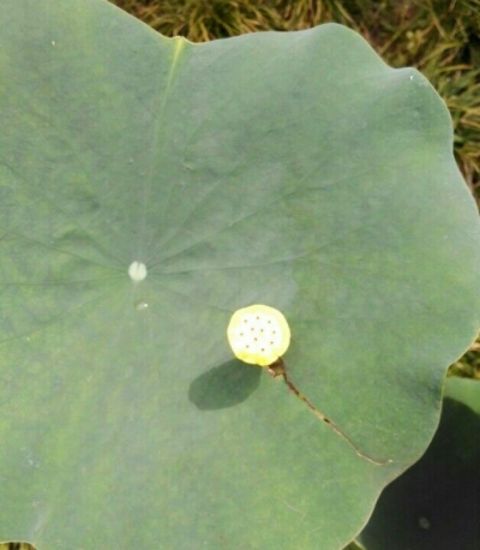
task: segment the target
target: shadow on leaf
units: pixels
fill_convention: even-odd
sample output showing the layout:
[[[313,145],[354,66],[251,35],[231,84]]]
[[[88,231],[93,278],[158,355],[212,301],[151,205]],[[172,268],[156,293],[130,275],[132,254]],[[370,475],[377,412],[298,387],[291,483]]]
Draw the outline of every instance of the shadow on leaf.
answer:
[[[189,400],[202,410],[211,410],[227,408],[234,406],[242,402],[248,398],[258,386],[260,379],[262,369],[258,367],[253,367],[234,359],[211,369],[198,377],[191,384],[189,390]]]
[[[34,546],[29,543],[25,542],[6,542],[4,543],[0,543],[0,550],[37,550]]]

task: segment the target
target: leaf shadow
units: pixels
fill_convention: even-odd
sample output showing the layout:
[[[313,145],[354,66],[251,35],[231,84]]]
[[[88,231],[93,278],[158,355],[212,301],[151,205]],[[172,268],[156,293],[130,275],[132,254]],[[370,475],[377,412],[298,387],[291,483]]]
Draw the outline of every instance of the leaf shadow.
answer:
[[[237,360],[233,359],[210,369],[193,380],[190,385],[188,395],[191,402],[200,410],[214,410],[232,407],[239,404],[247,399],[255,390],[259,384],[261,373],[261,368],[248,365]]]

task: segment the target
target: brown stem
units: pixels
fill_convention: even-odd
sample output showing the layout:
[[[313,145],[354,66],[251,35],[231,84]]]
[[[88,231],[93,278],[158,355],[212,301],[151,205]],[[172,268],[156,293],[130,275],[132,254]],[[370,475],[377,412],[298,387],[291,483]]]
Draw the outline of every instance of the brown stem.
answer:
[[[383,460],[376,459],[363,452],[349,436],[342,430],[329,418],[315,407],[308,398],[301,393],[289,378],[287,373],[285,364],[280,357],[276,362],[269,366],[268,371],[273,377],[277,377],[281,376],[289,389],[301,400],[302,400],[315,415],[319,419],[325,423],[328,426],[347,443],[354,450],[357,455],[375,465],[383,466],[393,462],[391,459]]]

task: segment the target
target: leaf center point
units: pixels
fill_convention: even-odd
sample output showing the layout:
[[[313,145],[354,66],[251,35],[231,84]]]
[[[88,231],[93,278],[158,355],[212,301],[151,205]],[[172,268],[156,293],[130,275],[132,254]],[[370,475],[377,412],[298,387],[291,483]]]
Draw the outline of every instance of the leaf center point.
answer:
[[[137,282],[141,282],[146,278],[147,274],[147,269],[145,264],[141,262],[137,261],[133,261],[130,265],[128,269],[128,274],[132,281]]]

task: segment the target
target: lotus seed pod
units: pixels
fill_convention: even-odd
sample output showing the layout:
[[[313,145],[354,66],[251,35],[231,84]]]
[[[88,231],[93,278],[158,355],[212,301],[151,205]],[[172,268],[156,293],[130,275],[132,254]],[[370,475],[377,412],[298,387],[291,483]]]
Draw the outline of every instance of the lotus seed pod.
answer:
[[[290,329],[284,315],[276,309],[265,305],[253,305],[236,310],[230,320],[227,330],[227,335],[230,346],[235,356],[246,363],[267,367],[273,363],[287,351],[290,343]]]

